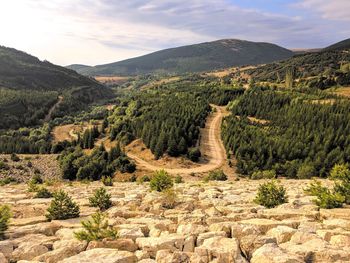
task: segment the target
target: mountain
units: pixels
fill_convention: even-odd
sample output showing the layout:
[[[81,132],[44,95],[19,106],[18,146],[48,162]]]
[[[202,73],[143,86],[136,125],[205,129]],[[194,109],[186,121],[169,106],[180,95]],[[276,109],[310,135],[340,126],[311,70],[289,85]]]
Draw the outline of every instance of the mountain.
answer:
[[[245,73],[249,75],[254,80],[259,82],[268,82],[276,84],[283,84],[287,72],[293,71],[295,82],[295,86],[302,88],[308,87],[313,88],[324,89],[336,86],[345,86],[350,85],[350,52],[343,49],[350,49],[350,40],[346,40],[335,44],[318,52],[312,52],[296,55],[291,58],[281,61],[268,64],[252,69],[248,69]]]
[[[74,112],[82,109],[89,104],[99,100],[112,97],[113,95],[112,91],[94,80],[79,74],[73,70],[58,66],[46,61],[41,61],[37,58],[16,49],[0,46],[0,129],[15,128],[34,125],[38,124],[44,120],[48,113],[53,116],[63,116],[67,113]],[[59,103],[51,114],[50,110],[54,105]]]
[[[103,75],[131,75],[153,73],[179,73],[209,71],[228,67],[257,64],[263,64],[285,59],[293,56],[293,52],[274,44],[253,42],[233,39],[225,39],[216,41],[162,50],[146,55],[113,63],[91,67],[83,67],[75,65],[69,67],[74,68],[79,73],[92,76]]]
[[[329,46],[324,49],[325,50],[329,51],[334,50],[339,50],[350,49],[350,38],[345,40],[344,40]]]
[[[66,68],[79,72],[81,72],[85,70],[87,70],[93,67],[85,65],[79,64],[73,64],[71,65],[66,66]]]

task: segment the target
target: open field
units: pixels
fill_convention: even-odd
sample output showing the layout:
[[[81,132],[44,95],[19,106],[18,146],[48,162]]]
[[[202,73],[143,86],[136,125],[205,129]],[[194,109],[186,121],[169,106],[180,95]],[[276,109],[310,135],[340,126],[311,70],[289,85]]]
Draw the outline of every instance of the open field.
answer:
[[[113,84],[118,85],[120,85],[128,81],[129,79],[129,77],[119,76],[95,76],[94,78],[98,81],[104,84],[113,85]]]
[[[344,87],[336,89],[334,93],[338,95],[340,95],[346,97],[350,97],[350,87]]]
[[[95,125],[101,125],[101,121],[96,122],[98,123],[91,124],[93,123],[88,123],[86,122],[82,124],[72,124],[62,125],[54,127],[52,131],[52,135],[54,139],[55,142],[60,142],[65,140],[70,141],[77,139],[78,139],[78,135],[80,132],[80,134],[84,132],[87,129],[91,128]]]

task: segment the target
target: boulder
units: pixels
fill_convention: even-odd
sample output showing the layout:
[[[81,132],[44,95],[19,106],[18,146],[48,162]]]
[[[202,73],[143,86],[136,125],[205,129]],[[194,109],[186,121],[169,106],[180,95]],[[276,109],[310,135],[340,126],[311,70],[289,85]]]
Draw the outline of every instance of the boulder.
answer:
[[[2,253],[6,258],[10,258],[11,255],[14,249],[14,245],[12,241],[8,240],[3,240],[5,241],[0,241],[0,253]]]
[[[270,243],[276,243],[276,238],[272,237],[256,235],[246,235],[248,236],[243,236],[240,241],[240,247],[242,251],[246,258],[250,259],[251,258],[253,253],[259,248],[265,244]]]
[[[141,229],[142,228],[137,227],[136,228],[126,229],[122,229],[118,230],[118,236],[121,238],[131,239],[135,241],[136,239],[140,237],[144,237],[145,236]]]
[[[344,235],[335,235],[330,238],[330,244],[336,246],[344,248],[349,248],[350,246],[350,236]]]
[[[286,226],[276,226],[278,227],[269,230],[266,235],[272,237],[276,238],[277,244],[288,242],[296,231],[296,230],[290,227]]]
[[[87,246],[87,242],[78,242],[62,241],[58,241],[60,242],[64,242],[64,245],[61,244],[58,249],[56,244],[56,249],[55,249],[44,254],[36,257],[33,259],[35,260],[48,263],[55,263],[60,261],[63,259],[76,255],[85,250],[86,246]]]
[[[136,243],[140,249],[149,253],[153,257],[157,256],[156,255],[157,251],[161,250],[180,251],[183,249],[185,239],[183,236],[175,235],[168,235],[170,236],[158,237],[150,237],[138,238],[136,239]]]
[[[350,230],[350,220],[340,219],[326,219],[328,220],[324,220],[323,223],[324,228],[328,229],[332,229],[339,228],[346,230]]]
[[[244,262],[248,262],[242,257],[239,245],[238,240],[234,238],[218,237],[211,237],[213,238],[206,239],[201,246],[195,248],[195,253],[201,257],[204,262],[209,262],[217,258],[217,262],[238,262],[236,263]]]
[[[277,246],[277,244],[271,243],[269,243],[256,250],[253,254],[252,258],[250,262],[253,263],[303,263],[305,262],[303,257],[289,253],[286,251]]]
[[[190,235],[194,235],[196,236],[200,234],[204,233],[208,231],[208,228],[202,225],[194,224],[180,224],[177,228],[177,234],[182,235],[186,235],[184,236]]]
[[[156,258],[156,262],[159,263],[176,263],[183,262],[183,263],[187,262],[191,262],[195,263],[198,262],[198,263],[202,262],[200,256],[194,253],[185,252],[181,252],[177,251],[173,252],[168,250],[161,250],[157,252]]]
[[[0,252],[0,263],[8,263],[8,261],[4,254]]]
[[[116,263],[133,263],[137,262],[137,258],[136,257],[133,253],[126,251],[120,251],[116,249],[104,248],[95,248],[97,249],[93,249],[85,251],[77,255],[64,259],[59,263]]]
[[[208,232],[201,234],[198,235],[196,242],[196,246],[201,246],[205,240],[213,237],[226,237],[226,232],[222,231],[218,231],[220,232]]]
[[[44,254],[49,251],[47,247],[43,245],[36,243],[28,242],[24,242],[19,244],[18,248],[15,249],[12,254],[12,258],[14,261],[25,260],[31,260],[40,255]]]
[[[94,241],[89,242],[88,247],[87,245],[87,250],[89,250],[97,248],[110,248],[117,249],[123,251],[135,252],[136,251],[138,247],[132,239],[118,239],[114,240],[110,240]]]
[[[251,218],[253,219],[243,220],[238,223],[245,225],[255,226],[262,234],[264,234],[269,230],[278,226],[281,225],[291,226],[292,224],[292,223],[274,220],[270,219],[258,218]]]

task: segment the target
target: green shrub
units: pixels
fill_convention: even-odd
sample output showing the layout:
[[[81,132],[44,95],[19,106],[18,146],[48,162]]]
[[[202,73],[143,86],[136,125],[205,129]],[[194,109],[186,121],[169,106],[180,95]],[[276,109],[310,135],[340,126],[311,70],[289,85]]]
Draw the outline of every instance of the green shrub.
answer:
[[[36,184],[41,184],[43,183],[43,179],[41,178],[40,174],[37,173],[33,175],[30,181],[31,183]]]
[[[67,193],[62,190],[58,191],[53,194],[54,199],[52,200],[48,209],[47,210],[48,213],[46,215],[47,219],[51,221],[52,220],[60,220],[79,217],[80,211],[79,207],[72,199]]]
[[[152,177],[150,181],[150,186],[152,190],[157,190],[155,191],[161,192],[172,187],[173,187],[173,181],[171,176],[164,170],[158,170],[160,171],[156,171],[154,175]]]
[[[260,179],[274,179],[278,176],[276,176],[276,171],[274,170],[265,170],[261,171],[257,171],[255,172],[251,175],[251,179],[257,180]]]
[[[10,168],[8,164],[3,161],[0,161],[0,170],[9,170]]]
[[[8,176],[2,179],[0,179],[0,186],[6,185],[12,183],[18,183],[18,181],[14,178],[10,176]]]
[[[111,197],[112,196],[108,193],[107,192],[105,188],[101,187],[94,192],[93,196],[89,198],[90,206],[95,207],[97,207],[102,211],[106,210],[112,206]]]
[[[44,187],[40,187],[37,191],[34,197],[35,198],[51,198],[53,195],[52,194],[48,189]]]
[[[309,179],[315,176],[316,176],[316,174],[315,167],[313,165],[309,164],[303,164],[298,168],[297,173],[297,177],[300,179]]]
[[[345,198],[340,194],[336,192],[332,192],[328,190],[326,192],[322,192],[317,195],[317,199],[314,200],[315,204],[319,206],[321,208],[327,209],[338,208],[342,207],[344,202],[345,202]]]
[[[90,220],[84,221],[82,222],[83,230],[74,233],[75,237],[80,241],[84,241],[84,240],[88,242],[93,241],[97,241],[102,240],[106,238],[111,239],[117,239],[117,231],[113,227],[109,226],[109,223],[104,214],[100,212],[98,212],[92,215]]]
[[[113,186],[113,178],[110,176],[103,176],[101,179],[102,183],[106,186]]]
[[[5,237],[4,235],[6,230],[8,229],[8,224],[11,217],[11,213],[10,208],[6,205],[1,205],[0,208],[0,240],[4,239]]]
[[[196,162],[198,162],[200,157],[201,157],[201,153],[199,149],[197,148],[193,148],[189,150],[188,153],[188,157],[191,161]]]
[[[145,175],[141,177],[140,176],[139,181],[140,183],[149,182],[150,182],[150,180],[149,176]]]
[[[336,182],[334,186],[334,191],[344,197],[344,201],[346,204],[350,204],[350,182]]]
[[[205,183],[206,182],[211,181],[225,181],[227,180],[227,176],[226,175],[223,171],[224,170],[217,170],[209,172],[209,175],[204,178]]]
[[[20,160],[20,158],[14,153],[12,153],[10,157],[11,160],[15,162],[21,161]]]
[[[137,180],[137,176],[134,174],[130,176],[128,180],[130,182],[136,182]]]
[[[329,189],[323,186],[322,186],[321,182],[317,180],[313,180],[304,190],[305,193],[312,196],[316,196],[321,193],[329,191],[327,190]]]
[[[262,205],[268,208],[272,208],[279,205],[287,202],[286,190],[285,189],[282,185],[278,185],[275,181],[271,181],[260,185],[258,189],[258,191],[257,195],[254,200],[255,203]]]
[[[175,181],[176,184],[179,184],[184,182],[182,177],[179,175],[177,176],[176,176],[174,181]]]
[[[348,165],[346,164],[336,164],[332,169],[330,172],[330,178],[334,180],[339,180],[343,181],[350,182],[350,170]]]
[[[167,209],[171,209],[175,208],[175,207],[178,202],[178,196],[176,192],[173,188],[168,188],[170,189],[167,189],[162,192],[161,193],[161,201],[162,207]]]

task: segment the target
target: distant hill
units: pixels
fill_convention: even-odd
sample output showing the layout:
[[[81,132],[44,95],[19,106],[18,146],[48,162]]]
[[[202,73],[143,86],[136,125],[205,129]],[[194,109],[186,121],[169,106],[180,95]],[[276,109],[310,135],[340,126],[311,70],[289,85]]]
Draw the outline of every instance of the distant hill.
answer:
[[[168,49],[163,50],[146,55],[113,63],[91,67],[83,67],[80,65],[73,65],[69,67],[84,75],[96,76],[101,75],[131,75],[153,73],[179,73],[208,71],[235,66],[262,64],[272,62],[289,58],[293,56],[293,52],[274,44],[266,43],[261,43],[232,39],[225,39],[216,41]]]
[[[318,52],[312,52],[296,55],[293,57],[286,60],[268,64],[252,69],[245,71],[248,75],[256,81],[267,82],[278,84],[284,83],[287,70],[293,70],[294,74],[294,79],[298,81],[294,84],[300,87],[309,87],[323,89],[335,86],[350,85],[350,45],[350,39],[335,44]]]
[[[79,72],[81,72],[85,70],[87,70],[93,67],[91,67],[91,66],[79,64],[71,64],[73,65],[66,66],[66,68]]]
[[[344,40],[329,46],[324,49],[324,50],[329,51],[333,50],[337,50],[350,49],[350,38],[345,40]]]
[[[46,115],[54,104],[58,102],[59,96],[63,97],[63,101],[55,110],[52,116],[63,116],[67,113],[79,110],[91,103],[101,99],[112,97],[112,91],[94,80],[81,75],[74,71],[63,67],[58,66],[46,61],[41,61],[37,58],[16,49],[0,46],[0,129],[7,128],[15,128],[34,125],[38,124]]]

